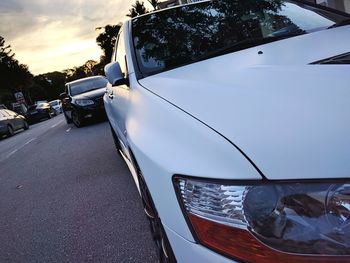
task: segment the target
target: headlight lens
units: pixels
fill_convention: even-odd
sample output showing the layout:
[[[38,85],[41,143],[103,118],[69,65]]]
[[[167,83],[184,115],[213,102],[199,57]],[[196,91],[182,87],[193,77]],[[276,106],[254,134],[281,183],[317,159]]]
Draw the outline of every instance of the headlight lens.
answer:
[[[303,262],[327,262],[331,261],[342,262],[350,262],[350,183],[331,184],[327,183],[314,183],[244,184],[212,183],[194,179],[176,178],[175,183],[179,196],[185,211],[200,242],[213,249],[238,259],[250,262],[290,262],[296,260]]]
[[[93,105],[94,103],[94,101],[93,100],[85,99],[78,99],[75,101],[77,105],[82,106],[86,106]]]

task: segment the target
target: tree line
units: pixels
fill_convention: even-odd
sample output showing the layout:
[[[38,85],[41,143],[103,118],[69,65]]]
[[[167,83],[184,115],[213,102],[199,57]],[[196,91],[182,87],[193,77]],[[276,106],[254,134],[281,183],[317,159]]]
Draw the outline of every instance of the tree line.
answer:
[[[82,65],[60,71],[51,72],[34,76],[30,71],[27,65],[21,63],[15,58],[15,54],[10,45],[6,43],[4,37],[0,36],[0,104],[4,104],[9,107],[15,100],[14,93],[18,92],[22,92],[28,104],[32,104],[39,100],[53,100],[58,98],[59,94],[63,92],[65,83],[82,78],[97,75],[104,75],[103,70],[105,65],[110,62],[117,36],[122,24],[120,23],[114,25],[108,25],[97,28],[103,30],[96,38],[97,45],[102,49],[103,53],[99,61],[89,60]],[[147,10],[143,1],[136,0],[129,10],[129,13],[125,15],[131,18],[159,9],[159,0],[147,0],[152,6],[154,10]]]

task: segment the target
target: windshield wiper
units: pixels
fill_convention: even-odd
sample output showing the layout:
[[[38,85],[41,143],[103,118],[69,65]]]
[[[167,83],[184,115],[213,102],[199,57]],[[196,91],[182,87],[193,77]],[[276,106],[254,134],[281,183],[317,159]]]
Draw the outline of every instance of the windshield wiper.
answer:
[[[335,23],[335,24],[332,25],[327,28],[328,29],[334,28],[346,25],[349,25],[350,23],[350,18],[346,18],[348,19],[345,19]]]

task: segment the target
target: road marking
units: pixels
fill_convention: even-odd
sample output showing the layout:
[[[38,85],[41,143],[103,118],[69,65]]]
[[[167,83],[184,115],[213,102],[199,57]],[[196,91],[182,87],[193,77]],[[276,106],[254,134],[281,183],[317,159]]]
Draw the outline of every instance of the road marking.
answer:
[[[12,155],[18,151],[18,149],[16,149],[12,151],[6,156],[6,159],[10,157]]]
[[[62,120],[57,123],[51,126],[51,128],[54,128],[55,127],[62,122],[64,121]]]
[[[71,129],[71,127],[67,129],[66,132],[69,132]]]
[[[36,138],[32,138],[32,139],[28,141],[23,145],[26,145],[30,143],[35,140],[36,140]]]
[[[21,146],[16,149],[15,149],[8,154],[6,155],[5,159],[9,158],[11,156],[19,150],[23,148],[25,146],[32,142],[33,141],[37,139],[35,138],[33,138],[31,139]]]

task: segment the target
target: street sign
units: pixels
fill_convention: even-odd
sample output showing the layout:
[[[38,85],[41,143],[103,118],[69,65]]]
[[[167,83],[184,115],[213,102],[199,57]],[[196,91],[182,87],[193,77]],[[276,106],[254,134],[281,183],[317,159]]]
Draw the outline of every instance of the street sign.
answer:
[[[16,99],[17,102],[20,103],[24,103],[24,104],[26,103],[25,100],[24,96],[22,92],[18,92],[14,93],[14,95]]]

